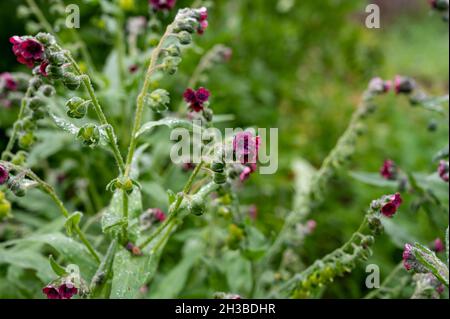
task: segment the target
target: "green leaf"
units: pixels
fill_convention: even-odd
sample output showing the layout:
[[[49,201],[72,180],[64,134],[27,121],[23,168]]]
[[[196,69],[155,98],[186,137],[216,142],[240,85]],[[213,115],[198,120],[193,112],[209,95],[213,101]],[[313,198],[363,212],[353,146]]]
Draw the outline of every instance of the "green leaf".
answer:
[[[416,248],[414,251],[414,255],[421,264],[428,270],[440,281],[448,287],[449,285],[449,273],[448,266],[443,263],[436,255],[435,253],[426,247],[418,243],[416,243],[414,247]]]
[[[81,212],[74,212],[68,217],[64,225],[67,233],[70,236],[72,236],[74,227],[77,227],[79,224],[83,215]]]
[[[249,260],[255,261],[263,257],[268,248],[268,242],[264,235],[256,228],[252,226],[247,224],[246,227],[246,239],[245,244],[242,251],[242,255]]]
[[[115,256],[112,267],[114,276],[113,277],[110,298],[121,299],[129,299],[138,297],[140,288],[149,281],[156,271],[157,266],[159,261],[160,253],[152,253],[141,256],[133,256],[130,252],[123,248],[121,248]]]
[[[102,228],[103,232],[108,233],[116,234],[117,235],[120,230],[121,225],[124,223],[123,218],[123,194],[122,190],[116,190],[110,203],[110,204],[103,214],[102,219]],[[127,196],[129,196],[128,205],[128,219],[129,228],[128,230],[133,238],[139,236],[138,218],[143,211],[141,193],[139,189],[135,188],[132,193]]]
[[[167,193],[169,206],[176,201],[177,197],[175,193],[171,190],[169,189],[168,191],[167,189]]]
[[[64,267],[63,267],[56,262],[52,255],[50,255],[49,258],[50,265],[53,270],[58,277],[67,275],[67,273]]]
[[[136,135],[136,138],[145,133],[152,130],[154,128],[160,126],[166,126],[172,129],[175,128],[184,128],[190,130],[188,131],[192,131],[194,127],[194,125],[192,121],[190,121],[182,119],[172,118],[168,117],[157,121],[151,121],[144,124],[142,126]],[[200,126],[199,129],[201,130]]]
[[[78,133],[79,129],[80,128],[70,122],[51,113],[50,112],[50,117],[56,125],[58,127],[66,132],[76,136]]]
[[[349,172],[350,176],[354,179],[365,184],[367,184],[373,186],[389,188],[394,188],[395,190],[398,186],[398,182],[394,181],[387,180],[381,177],[380,174],[376,173],[362,172]]]
[[[16,266],[23,269],[28,269],[35,270],[37,276],[43,283],[47,283],[54,279],[54,275],[50,266],[46,258],[43,257],[39,252],[32,250],[28,249],[24,250],[24,249],[19,250],[11,249],[0,249],[0,264],[8,264]]]

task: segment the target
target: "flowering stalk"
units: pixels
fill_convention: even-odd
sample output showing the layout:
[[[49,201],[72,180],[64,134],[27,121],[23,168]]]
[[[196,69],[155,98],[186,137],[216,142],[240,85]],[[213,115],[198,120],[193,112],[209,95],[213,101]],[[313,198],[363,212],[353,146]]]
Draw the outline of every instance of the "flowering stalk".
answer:
[[[15,171],[28,177],[39,185],[40,189],[47,193],[52,200],[54,201],[61,213],[64,217],[69,218],[70,216],[69,212],[65,207],[63,203],[59,198],[52,186],[51,186],[38,177],[34,172],[29,169],[18,166],[5,161],[0,161],[0,165],[4,166],[9,170]],[[98,255],[95,250],[77,224],[73,228],[74,231],[96,261],[100,264],[100,259]]]

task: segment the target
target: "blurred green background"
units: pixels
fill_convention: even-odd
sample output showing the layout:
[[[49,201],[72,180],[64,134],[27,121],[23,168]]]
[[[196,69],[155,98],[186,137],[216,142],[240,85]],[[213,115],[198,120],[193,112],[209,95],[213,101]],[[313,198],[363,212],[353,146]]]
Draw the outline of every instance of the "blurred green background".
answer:
[[[275,127],[279,129],[279,169],[276,175],[253,176],[240,194],[242,204],[256,204],[259,210],[258,227],[268,234],[281,225],[283,217],[289,211],[294,193],[292,163],[302,157],[318,167],[346,128],[353,110],[357,107],[363,91],[372,77],[392,78],[397,74],[412,76],[429,92],[436,95],[443,95],[448,93],[448,60],[449,54],[448,25],[436,14],[430,11],[426,0],[392,0],[376,1],[381,6],[381,29],[367,29],[364,24],[366,5],[375,1],[327,0],[225,0],[212,2],[209,31],[196,43],[207,50],[219,42],[233,48],[233,57],[229,64],[217,67],[204,84],[213,92],[213,108],[216,114],[235,114],[234,127]],[[377,172],[385,158],[392,158],[407,172],[435,172],[435,164],[431,160],[432,156],[448,143],[448,127],[446,119],[420,109],[411,108],[407,100],[393,96],[380,99],[380,110],[370,119],[369,133],[358,143],[358,150],[352,161],[350,170]],[[317,231],[308,238],[301,253],[303,262],[308,265],[346,241],[359,224],[365,208],[372,199],[384,194],[386,190],[363,185],[342,172],[330,185],[326,201],[310,216],[318,222]],[[16,17],[16,8],[22,1],[0,1],[0,72],[26,70],[16,63],[8,42],[9,36],[26,33],[24,21]],[[102,67],[113,40],[95,28],[95,20],[98,16],[97,7],[83,2],[81,6],[82,19],[80,33],[87,43],[97,65]],[[408,207],[410,200],[406,195],[406,205],[397,220],[426,243],[443,234],[445,227],[431,227],[423,211],[413,213]],[[372,262],[379,264],[384,276],[400,261],[401,250],[385,234],[376,244]],[[330,286],[325,297],[360,297],[365,292],[363,276],[365,271],[361,268],[351,277],[342,279]],[[201,56],[194,51],[184,59],[179,77],[168,81],[176,100],[180,100],[188,78]],[[11,126],[17,113],[17,106],[7,110],[0,107],[0,150],[6,145],[5,133]],[[428,125],[434,119],[438,124],[438,130],[430,133]],[[57,161],[58,153],[49,159],[50,167]],[[178,1],[178,7],[188,6],[191,1]],[[103,184],[99,182],[98,192],[102,194]],[[142,7],[148,1],[136,0]],[[168,22],[173,13],[166,17]]]

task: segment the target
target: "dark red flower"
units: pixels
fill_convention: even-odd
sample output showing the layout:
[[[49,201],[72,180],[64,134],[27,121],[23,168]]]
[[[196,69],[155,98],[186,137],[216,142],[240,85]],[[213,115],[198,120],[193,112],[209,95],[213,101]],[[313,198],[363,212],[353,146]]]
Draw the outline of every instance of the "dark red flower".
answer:
[[[394,216],[398,209],[401,205],[403,201],[400,194],[398,193],[390,197],[389,203],[388,201],[381,209],[381,213],[385,216],[390,218]]]
[[[248,132],[241,132],[237,134],[234,138],[233,143],[233,149],[236,159],[240,161],[243,164],[252,163],[256,163],[258,158],[258,153],[260,145],[260,139],[257,135],[256,138],[252,133],[247,131]]]
[[[395,90],[396,94],[409,94],[413,92],[415,90],[416,86],[415,81],[410,78],[397,75],[394,82]]]
[[[43,293],[47,296],[48,299],[61,299],[60,293],[59,292],[57,288],[52,285],[48,285],[42,289]]]
[[[154,212],[154,216],[157,221],[162,222],[166,220],[166,216],[164,212],[161,209],[157,208],[155,210],[154,208],[153,214]]]
[[[381,169],[380,168],[380,173],[382,177],[388,180],[395,180],[397,176],[397,168],[395,164],[392,160],[385,160]]]
[[[48,65],[49,65],[49,61],[47,60],[46,60],[42,62],[39,68],[39,72],[45,77],[49,76],[48,75],[46,70]]]
[[[0,185],[2,185],[6,183],[8,181],[9,177],[9,172],[4,166],[0,165]]]
[[[197,30],[198,34],[202,35],[205,31],[207,28],[209,24],[207,20],[208,18],[208,12],[206,7],[202,7],[204,8],[199,9],[200,14],[199,21],[199,26]]]
[[[35,64],[35,63],[43,61],[44,51],[44,47],[41,43],[36,40],[32,38],[25,37],[13,36],[9,40],[13,45],[13,49],[12,47],[13,52],[16,56],[18,62],[26,65],[31,69]]]
[[[406,244],[404,248],[403,255],[402,253],[403,264],[406,270],[409,271],[411,270],[413,266],[411,262],[416,260],[413,254],[412,253],[412,249],[413,249],[412,245],[408,244]]]
[[[187,89],[183,95],[184,99],[189,105],[190,110],[196,112],[202,112],[205,106],[203,105],[209,100],[210,96],[210,92],[206,89],[202,87],[196,91],[190,88]]]
[[[5,72],[0,74],[0,83],[2,83],[3,81],[5,88],[11,91],[16,91],[18,87],[18,83],[16,82],[11,74],[7,72]]]
[[[434,242],[434,246],[433,248],[435,252],[439,253],[444,251],[445,249],[444,244],[440,238],[437,238]]]
[[[152,7],[155,11],[165,10],[169,10],[173,9],[176,4],[176,0],[149,0],[149,2]]]
[[[449,181],[449,162],[442,160],[439,165],[438,169],[438,173],[442,180],[448,183]]]
[[[70,299],[75,295],[78,293],[78,289],[71,283],[63,283],[58,289],[59,294],[61,299]]]

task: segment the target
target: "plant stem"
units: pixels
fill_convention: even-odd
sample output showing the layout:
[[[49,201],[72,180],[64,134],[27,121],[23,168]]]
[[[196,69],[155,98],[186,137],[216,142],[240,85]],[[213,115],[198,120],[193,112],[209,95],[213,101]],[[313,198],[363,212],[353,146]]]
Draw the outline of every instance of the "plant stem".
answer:
[[[27,103],[27,100],[30,96],[32,92],[32,88],[31,85],[29,85],[25,94],[21,101],[21,106],[19,111],[18,118],[13,127],[13,130],[11,136],[5,149],[3,153],[2,154],[2,159],[5,160],[7,155],[10,154],[14,146],[16,140],[18,128],[17,122],[21,120],[22,120],[23,116],[24,116]]]
[[[124,238],[123,237],[124,242],[127,242],[128,238],[128,222],[129,200],[128,195],[126,191],[122,189],[123,212],[123,224],[122,231]]]
[[[53,200],[58,207],[63,216],[67,218],[70,215],[68,211],[65,207],[63,203],[59,198],[52,186],[51,186],[45,182],[40,178],[31,170],[20,166],[14,165],[8,162],[0,161],[0,163],[9,169],[16,171],[23,174],[31,179],[35,182],[39,184],[40,188]],[[91,254],[98,263],[100,263],[100,259],[98,255],[95,250],[79,227],[77,226],[73,228],[75,232]]]
[[[158,59],[164,44],[167,37],[171,35],[173,26],[169,25],[165,33],[162,37],[157,47],[153,50],[151,58],[142,89],[138,96],[134,122],[132,131],[131,135],[130,144],[126,161],[124,175],[125,177],[129,177],[132,162],[134,153],[137,145],[137,139],[136,135],[139,130],[141,125],[144,108],[144,100],[147,93],[150,87],[151,82],[151,78],[157,68]]]

